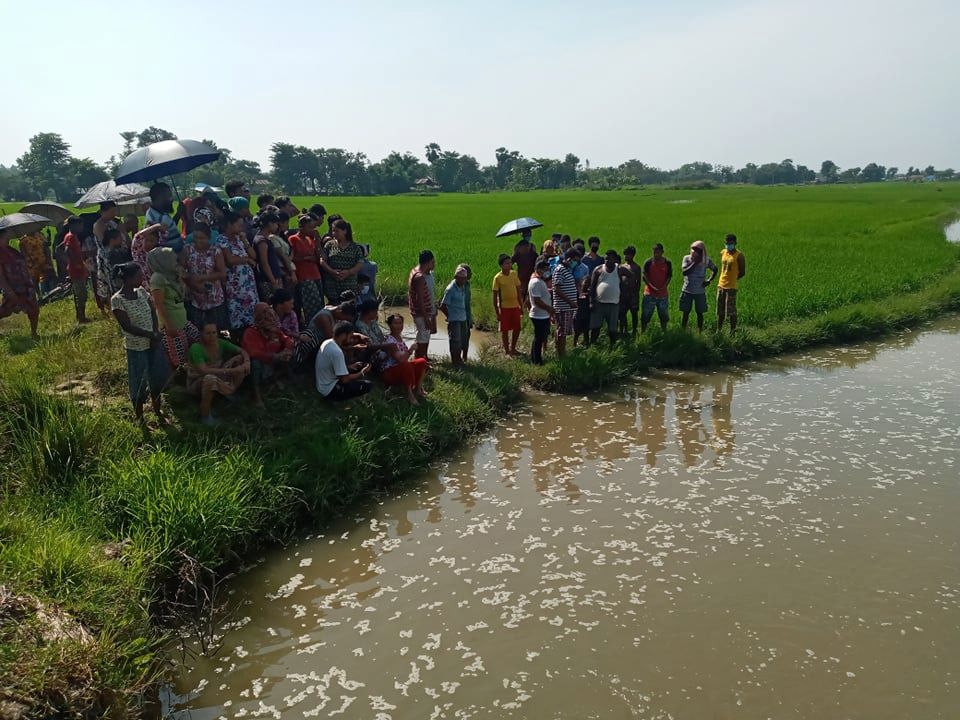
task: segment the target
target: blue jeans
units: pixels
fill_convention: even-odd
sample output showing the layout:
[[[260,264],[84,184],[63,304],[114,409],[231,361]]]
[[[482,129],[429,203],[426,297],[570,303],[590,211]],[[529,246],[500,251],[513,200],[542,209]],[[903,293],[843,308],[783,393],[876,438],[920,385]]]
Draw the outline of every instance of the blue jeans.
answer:
[[[139,351],[127,349],[128,378],[130,399],[134,405],[138,406],[146,401],[148,388],[153,399],[159,397],[167,382],[170,372],[170,368],[161,343],[157,342],[147,350]]]

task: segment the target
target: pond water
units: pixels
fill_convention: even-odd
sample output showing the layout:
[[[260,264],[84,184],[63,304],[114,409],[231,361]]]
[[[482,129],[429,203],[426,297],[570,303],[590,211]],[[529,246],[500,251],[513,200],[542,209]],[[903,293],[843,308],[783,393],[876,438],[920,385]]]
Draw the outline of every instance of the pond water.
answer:
[[[956,243],[960,243],[960,219],[946,226],[944,231],[947,240]]]
[[[223,648],[213,657],[187,658],[166,702],[180,718],[300,717],[395,718],[954,718],[960,705],[960,472],[960,319],[878,343],[824,350],[732,372],[664,373],[594,399],[538,395],[485,438],[380,503],[371,503],[325,532],[269,553],[229,583],[234,613],[224,621]]]

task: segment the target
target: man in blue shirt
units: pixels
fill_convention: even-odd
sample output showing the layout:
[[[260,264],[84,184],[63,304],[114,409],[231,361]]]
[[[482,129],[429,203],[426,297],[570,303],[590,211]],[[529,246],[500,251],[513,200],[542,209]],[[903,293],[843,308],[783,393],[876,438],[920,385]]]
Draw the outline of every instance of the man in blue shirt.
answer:
[[[456,271],[454,280],[446,287],[439,308],[447,319],[451,359],[454,366],[464,364],[463,352],[468,342],[468,330],[465,287],[468,276],[467,270],[460,266]]]

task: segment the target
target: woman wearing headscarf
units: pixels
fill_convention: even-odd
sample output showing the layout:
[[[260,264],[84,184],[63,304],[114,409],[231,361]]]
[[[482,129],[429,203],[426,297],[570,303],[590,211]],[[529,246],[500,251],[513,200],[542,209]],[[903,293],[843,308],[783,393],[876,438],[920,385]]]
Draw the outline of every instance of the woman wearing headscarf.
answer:
[[[294,341],[281,330],[277,314],[269,304],[262,302],[254,307],[254,324],[244,331],[241,346],[248,354],[251,359],[251,372],[254,406],[264,407],[261,391],[262,383],[274,376],[281,365],[287,365],[293,357]]]
[[[159,320],[164,333],[163,340],[168,359],[174,368],[178,368],[187,362],[187,354],[190,344],[199,340],[200,333],[196,326],[188,320],[185,303],[186,288],[181,276],[176,252],[171,247],[156,247],[147,254],[147,263],[151,273],[150,285],[151,293]]]

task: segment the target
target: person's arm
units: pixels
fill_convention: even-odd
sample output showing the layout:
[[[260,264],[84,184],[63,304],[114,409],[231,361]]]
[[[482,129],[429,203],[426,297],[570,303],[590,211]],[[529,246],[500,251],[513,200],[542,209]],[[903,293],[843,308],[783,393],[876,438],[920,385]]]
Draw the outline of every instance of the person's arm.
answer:
[[[535,295],[531,294],[530,296],[532,299],[535,306],[543,310],[547,311],[552,318],[555,314],[554,308],[543,299],[542,299],[540,295]]]
[[[559,296],[570,308],[577,308],[577,303],[576,299],[571,300],[561,289],[561,285],[558,281],[554,285],[554,290],[555,294]]]
[[[492,293],[493,306],[496,318],[499,322],[501,313],[500,302],[500,295],[499,290],[495,287]]]
[[[601,265],[594,269],[591,274],[585,282],[585,289],[591,308],[593,307],[597,300],[596,290],[598,283],[600,268],[604,267]]]
[[[708,267],[711,272],[710,278],[706,279],[704,283],[704,287],[709,286],[714,279],[718,273],[718,269],[716,265],[712,261],[708,261]]]
[[[672,279],[673,270],[672,266],[672,262],[669,260],[665,260],[667,266],[667,270],[665,282],[665,285],[669,285]]]
[[[123,331],[128,334],[153,340],[157,338],[158,332],[146,330],[133,325],[127,312],[121,309],[113,309],[113,313]],[[154,323],[155,321],[155,313],[154,315]]]
[[[738,254],[738,279],[743,278],[746,272],[745,257],[742,252]]]
[[[246,351],[250,358],[255,359],[266,364],[272,364],[276,358],[275,355],[268,347],[267,341],[256,328],[251,327],[246,329],[242,337],[242,349]]]
[[[164,304],[165,298],[164,290],[160,288],[152,288],[151,293],[155,309],[165,333],[169,336],[173,337],[177,332],[172,326]]]
[[[444,316],[446,318],[449,320],[449,308],[448,306],[449,290],[446,290],[443,295],[438,309]]]
[[[688,275],[694,270],[696,263],[692,260],[692,256],[687,255],[683,258],[681,267],[681,271],[684,276]]]
[[[649,260],[644,263],[641,269],[641,278],[644,284],[656,293],[659,289],[651,283],[647,274],[650,266],[650,262]]]

